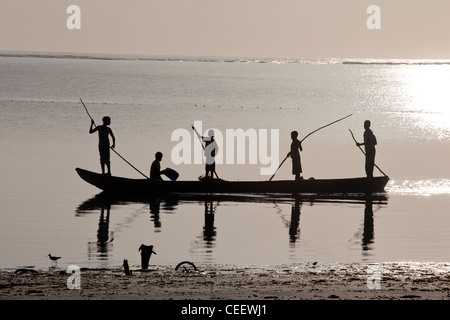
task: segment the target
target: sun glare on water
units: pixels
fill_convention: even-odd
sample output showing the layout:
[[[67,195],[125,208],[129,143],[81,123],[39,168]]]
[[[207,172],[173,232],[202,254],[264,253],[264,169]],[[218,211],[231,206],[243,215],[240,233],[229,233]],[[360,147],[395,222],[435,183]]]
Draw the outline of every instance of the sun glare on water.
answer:
[[[402,69],[401,78],[401,90],[406,103],[403,111],[411,113],[408,115],[415,120],[415,123],[428,133],[439,140],[450,138],[450,65],[435,64],[437,65],[419,65],[409,66]]]
[[[393,194],[404,195],[412,195],[429,196],[446,195],[450,195],[450,179],[427,179],[429,180],[409,181],[410,180],[402,181],[391,181],[388,186],[389,192]]]

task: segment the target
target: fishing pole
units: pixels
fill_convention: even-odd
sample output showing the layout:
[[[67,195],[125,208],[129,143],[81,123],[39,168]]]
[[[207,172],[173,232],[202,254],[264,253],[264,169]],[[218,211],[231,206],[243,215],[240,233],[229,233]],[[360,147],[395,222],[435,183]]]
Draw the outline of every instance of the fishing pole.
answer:
[[[134,169],[146,178],[149,179],[149,177],[148,177],[139,170],[128,161],[113,148],[110,145],[110,149],[115,152],[118,156],[128,164]],[[96,127],[95,123],[93,119],[89,113],[89,112],[86,106],[80,97],[80,100],[86,111],[86,112],[90,118],[95,127]]]
[[[351,114],[344,117],[327,124],[311,132],[304,137],[300,142],[302,142],[308,137],[314,133],[333,124],[343,120],[353,115],[354,114]],[[278,171],[289,156],[290,155],[287,155],[276,170],[269,180],[270,181],[272,180],[275,175]]]

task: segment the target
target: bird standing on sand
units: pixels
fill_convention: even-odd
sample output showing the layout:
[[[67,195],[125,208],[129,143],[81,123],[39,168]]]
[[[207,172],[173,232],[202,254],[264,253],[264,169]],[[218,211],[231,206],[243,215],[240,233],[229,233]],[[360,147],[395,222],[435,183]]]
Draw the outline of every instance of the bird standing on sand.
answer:
[[[56,261],[62,257],[60,257],[52,256],[51,254],[48,254],[49,258],[54,262],[58,262]]]

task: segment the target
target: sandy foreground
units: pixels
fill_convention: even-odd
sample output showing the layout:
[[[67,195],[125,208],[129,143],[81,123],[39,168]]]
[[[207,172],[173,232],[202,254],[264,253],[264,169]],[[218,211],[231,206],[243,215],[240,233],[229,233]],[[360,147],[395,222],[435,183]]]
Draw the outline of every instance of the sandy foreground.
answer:
[[[7,300],[325,300],[450,300],[450,263],[408,263],[352,264],[331,264],[309,263],[284,266],[252,267],[237,267],[228,265],[198,266],[196,270],[181,267],[177,270],[171,266],[150,266],[146,272],[132,267],[132,275],[126,276],[123,268],[111,269],[92,269],[80,268],[79,289],[69,289],[68,282],[74,287],[77,283],[64,268],[53,267],[46,271],[23,268],[15,270],[0,271],[0,300]]]

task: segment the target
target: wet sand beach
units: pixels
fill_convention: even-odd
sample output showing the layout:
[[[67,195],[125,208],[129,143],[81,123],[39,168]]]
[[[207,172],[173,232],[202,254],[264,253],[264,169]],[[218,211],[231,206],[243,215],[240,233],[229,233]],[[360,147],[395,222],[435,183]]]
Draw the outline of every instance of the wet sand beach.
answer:
[[[145,271],[131,267],[132,275],[126,276],[122,268],[112,269],[81,269],[80,289],[68,289],[67,282],[70,275],[64,270],[57,269],[45,271],[26,269],[0,272],[0,299],[5,300],[395,300],[448,300],[450,296],[450,264],[446,263],[409,263],[353,264],[331,264],[309,263],[285,266],[267,267],[237,267],[229,265],[198,267],[197,271],[176,270],[172,267],[166,266],[151,267]]]

